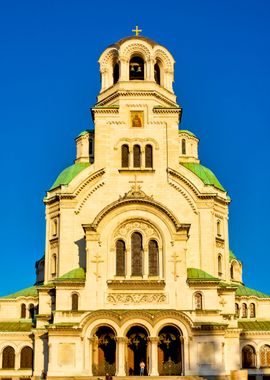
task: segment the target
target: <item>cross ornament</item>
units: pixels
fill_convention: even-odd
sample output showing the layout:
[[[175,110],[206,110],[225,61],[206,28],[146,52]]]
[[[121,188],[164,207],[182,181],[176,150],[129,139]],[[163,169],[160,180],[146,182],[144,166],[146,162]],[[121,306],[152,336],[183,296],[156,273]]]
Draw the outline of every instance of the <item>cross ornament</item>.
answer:
[[[173,259],[169,261],[172,262],[174,267],[172,274],[174,275],[174,281],[176,281],[179,276],[178,277],[177,270],[177,263],[179,263],[183,260],[180,260],[178,255],[177,255],[175,251],[174,254],[170,257]]]
[[[142,183],[143,183],[143,181],[139,181],[138,182],[137,177],[135,174],[134,179],[134,181],[129,181],[129,183],[134,183],[134,186],[133,184],[132,189],[136,192],[140,191],[141,187],[141,186],[137,184]]]
[[[222,299],[218,302],[222,305],[223,308],[225,306],[227,302],[226,301],[224,298],[220,298]]]
[[[136,36],[140,36],[139,35],[142,31],[142,30],[138,28],[138,26],[136,26],[136,28],[131,31],[134,32]]]
[[[97,254],[93,256],[94,258],[94,259],[90,261],[95,264],[96,264],[96,271],[94,273],[95,277],[96,275],[96,280],[97,280],[101,277],[99,273],[99,264],[105,261],[103,260],[101,260],[101,256],[98,254]]]

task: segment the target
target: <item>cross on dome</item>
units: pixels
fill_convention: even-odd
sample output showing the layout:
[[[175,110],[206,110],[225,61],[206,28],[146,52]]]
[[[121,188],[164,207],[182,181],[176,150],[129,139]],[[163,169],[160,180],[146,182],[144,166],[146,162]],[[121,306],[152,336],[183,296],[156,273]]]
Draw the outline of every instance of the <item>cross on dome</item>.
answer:
[[[131,31],[134,32],[136,36],[139,36],[142,31],[142,30],[138,28],[138,26],[136,26],[136,28]]]

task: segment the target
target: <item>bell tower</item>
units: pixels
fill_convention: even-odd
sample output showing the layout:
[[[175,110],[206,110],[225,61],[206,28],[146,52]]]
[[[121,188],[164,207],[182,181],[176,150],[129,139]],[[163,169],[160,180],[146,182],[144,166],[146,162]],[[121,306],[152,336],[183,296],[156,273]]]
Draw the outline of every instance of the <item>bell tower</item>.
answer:
[[[101,77],[101,88],[97,98],[97,102],[92,111],[95,127],[95,161],[97,169],[103,167],[122,170],[161,170],[166,172],[167,166],[176,167],[179,147],[178,132],[182,109],[177,103],[173,89],[174,71],[174,59],[167,49],[149,38],[138,35],[138,28],[135,29],[136,35],[124,38],[107,48],[101,55],[99,60]]]

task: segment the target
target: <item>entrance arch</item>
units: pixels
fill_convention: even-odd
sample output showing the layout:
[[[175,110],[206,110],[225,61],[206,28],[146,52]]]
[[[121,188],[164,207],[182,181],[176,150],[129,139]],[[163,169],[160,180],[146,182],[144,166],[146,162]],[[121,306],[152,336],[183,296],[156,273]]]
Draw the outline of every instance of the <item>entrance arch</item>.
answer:
[[[140,371],[140,362],[143,360],[145,364],[145,370],[144,374],[146,375],[148,372],[148,333],[146,329],[141,326],[134,326],[129,329],[127,336],[128,341],[127,346],[127,375],[139,375]]]
[[[116,349],[115,334],[112,328],[106,326],[102,326],[97,329],[95,336],[93,351],[93,364],[92,368],[94,376],[103,376],[108,372],[111,376],[115,375],[115,371],[116,365],[115,366],[116,353]]]
[[[182,332],[177,327],[169,325],[162,328],[158,335],[158,367],[159,375],[167,376],[174,375],[181,375],[182,371],[182,353],[183,349],[182,344]]]

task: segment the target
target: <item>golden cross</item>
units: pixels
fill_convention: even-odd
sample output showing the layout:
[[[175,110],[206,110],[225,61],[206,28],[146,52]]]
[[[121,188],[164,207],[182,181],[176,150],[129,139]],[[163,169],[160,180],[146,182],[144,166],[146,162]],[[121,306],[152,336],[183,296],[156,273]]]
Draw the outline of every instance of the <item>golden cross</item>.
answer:
[[[134,181],[129,181],[129,183],[134,183],[134,186],[132,186],[132,189],[137,192],[138,191],[139,191],[141,187],[137,184],[142,183],[143,183],[143,181],[139,181],[138,182],[137,177],[135,174],[134,179]]]
[[[96,272],[94,272],[95,277],[96,275],[96,280],[101,277],[99,273],[99,264],[103,262],[105,262],[99,258],[101,258],[102,257],[98,254],[97,254],[93,256],[94,258],[94,260],[91,260],[91,262],[96,264]]]
[[[172,257],[172,260],[169,261],[172,262],[174,265],[174,269],[172,273],[174,276],[174,280],[175,282],[178,276],[177,271],[177,263],[182,261],[180,260],[178,255],[177,255],[175,251],[174,254],[170,257]]]
[[[136,26],[136,29],[133,29],[132,32],[134,32],[136,36],[139,36],[139,32],[140,33],[143,31],[137,27],[139,26]]]

